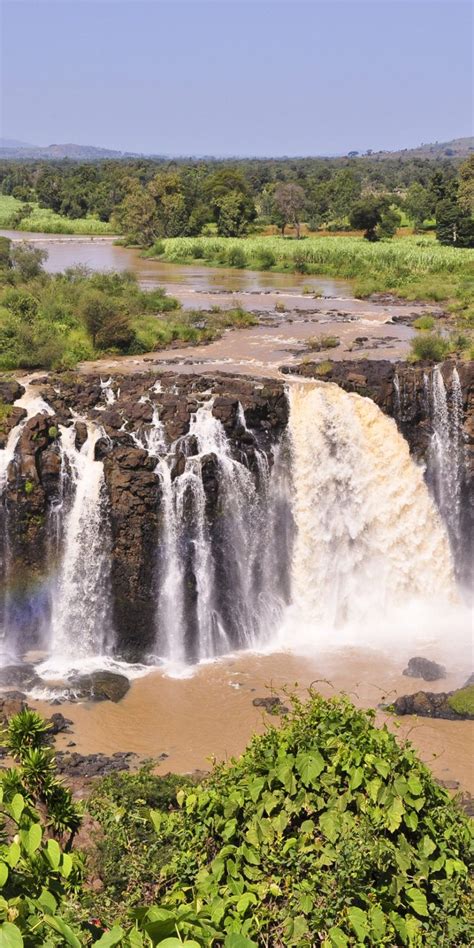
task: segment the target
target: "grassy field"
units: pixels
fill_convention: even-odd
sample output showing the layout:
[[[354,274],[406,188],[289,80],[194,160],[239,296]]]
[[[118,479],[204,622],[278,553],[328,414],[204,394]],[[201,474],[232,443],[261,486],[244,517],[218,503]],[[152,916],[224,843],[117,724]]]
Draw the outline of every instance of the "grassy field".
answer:
[[[93,218],[71,219],[55,213],[50,210],[41,208],[36,204],[31,205],[33,209],[32,213],[21,218],[19,222],[17,216],[24,205],[12,196],[0,195],[0,227],[5,229],[12,228],[28,232],[88,235],[114,234],[111,224]]]

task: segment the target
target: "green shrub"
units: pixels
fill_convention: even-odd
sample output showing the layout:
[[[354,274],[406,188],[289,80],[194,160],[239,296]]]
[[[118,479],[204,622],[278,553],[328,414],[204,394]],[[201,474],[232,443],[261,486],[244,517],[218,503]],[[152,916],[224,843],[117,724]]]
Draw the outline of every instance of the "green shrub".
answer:
[[[470,945],[469,907],[472,903],[468,875],[473,833],[468,821],[407,745],[401,748],[386,728],[374,728],[374,713],[358,711],[345,699],[326,701],[313,692],[306,706],[294,701],[294,711],[281,729],[269,728],[263,736],[255,737],[240,760],[218,767],[201,785],[178,792],[179,812],[151,814],[159,840],[175,849],[169,864],[162,869],[163,907],[182,906],[184,894],[209,910],[215,927],[226,933],[236,932],[261,944],[348,946],[358,945],[463,946]]]
[[[424,360],[436,362],[442,361],[449,352],[449,341],[439,334],[426,332],[416,336],[411,341],[411,348],[413,356],[416,360]]]
[[[259,251],[257,257],[256,257],[258,268],[262,270],[270,270],[274,266],[276,262],[276,258],[273,252],[269,249],[262,247]]]
[[[427,330],[432,330],[435,325],[435,320],[433,316],[427,315],[423,315],[415,320],[413,323],[413,327],[418,330],[429,331]]]
[[[245,255],[242,249],[238,246],[234,246],[229,249],[227,256],[227,260],[230,266],[238,268],[244,268],[246,264],[246,260]]]
[[[474,715],[474,685],[470,685],[457,691],[451,696],[448,699],[448,703],[451,708],[459,714],[465,714]]]

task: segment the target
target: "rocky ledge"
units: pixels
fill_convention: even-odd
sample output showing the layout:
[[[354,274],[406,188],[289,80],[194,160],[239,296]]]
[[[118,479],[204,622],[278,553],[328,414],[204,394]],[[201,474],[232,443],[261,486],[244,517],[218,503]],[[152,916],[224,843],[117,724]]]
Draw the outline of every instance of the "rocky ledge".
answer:
[[[390,708],[399,716],[410,715],[451,720],[474,720],[474,675],[471,676],[462,688],[454,691],[436,693],[421,691],[414,694],[399,696]]]

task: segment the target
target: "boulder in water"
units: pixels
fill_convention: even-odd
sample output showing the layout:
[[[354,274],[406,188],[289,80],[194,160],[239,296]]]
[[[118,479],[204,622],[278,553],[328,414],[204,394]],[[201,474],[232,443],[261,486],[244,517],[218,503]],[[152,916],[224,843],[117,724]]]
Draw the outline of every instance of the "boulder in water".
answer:
[[[474,720],[474,684],[456,691],[435,693],[420,691],[412,695],[404,695],[397,698],[391,707],[397,715],[415,715],[434,718],[452,720]]]
[[[78,675],[70,679],[70,686],[76,697],[83,700],[101,701],[106,700],[117,702],[123,698],[129,689],[130,685],[129,680],[123,675],[106,670],[101,671],[100,670],[87,674]]]
[[[409,660],[407,668],[404,668],[403,675],[408,677],[421,678],[426,681],[435,681],[446,677],[446,669],[439,664],[423,657],[416,656]]]
[[[269,697],[255,698],[253,699],[252,704],[256,707],[263,707],[268,713],[277,714],[287,714],[289,710],[282,702],[278,696],[267,696]]]

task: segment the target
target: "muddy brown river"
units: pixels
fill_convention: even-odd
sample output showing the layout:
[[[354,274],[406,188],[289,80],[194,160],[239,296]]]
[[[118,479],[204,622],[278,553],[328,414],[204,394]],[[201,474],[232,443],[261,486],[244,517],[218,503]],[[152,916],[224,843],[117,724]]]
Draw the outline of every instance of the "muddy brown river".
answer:
[[[214,305],[224,308],[240,306],[259,315],[259,325],[248,329],[226,331],[222,337],[206,347],[183,347],[142,356],[115,357],[84,365],[83,371],[132,372],[147,368],[158,372],[171,363],[177,371],[217,372],[221,371],[278,376],[280,365],[296,363],[308,352],[308,340],[315,335],[339,336],[340,345],[330,350],[331,360],[360,358],[397,360],[406,356],[413,333],[412,328],[397,321],[409,314],[419,315],[427,310],[426,305],[391,302],[374,302],[355,299],[350,284],[344,280],[304,275],[173,264],[143,258],[139,250],[114,246],[114,238],[43,235],[0,231],[13,240],[26,239],[48,251],[46,270],[59,272],[70,266],[82,265],[94,270],[132,270],[143,287],[162,286],[187,309],[208,309]],[[317,359],[324,360],[325,352],[316,354]]]

